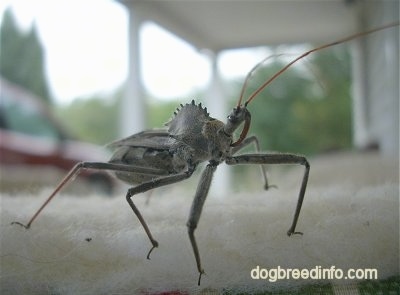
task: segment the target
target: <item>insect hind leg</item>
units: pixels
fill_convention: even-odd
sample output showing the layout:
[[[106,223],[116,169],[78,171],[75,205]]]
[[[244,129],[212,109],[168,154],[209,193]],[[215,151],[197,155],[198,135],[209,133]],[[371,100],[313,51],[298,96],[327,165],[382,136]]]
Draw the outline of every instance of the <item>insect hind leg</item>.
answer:
[[[17,221],[10,223],[13,225],[15,224],[23,227],[28,230],[31,226],[31,225],[41,212],[48,204],[57,194],[61,189],[78,175],[82,169],[106,170],[113,171],[140,172],[139,173],[154,175],[162,175],[164,172],[160,170],[151,168],[143,167],[139,167],[128,165],[118,164],[103,162],[79,162],[74,166],[58,185],[51,194],[41,206],[34,214],[26,225],[22,223]]]
[[[20,222],[16,221],[12,222],[11,225],[15,225],[13,224],[19,225],[25,228],[25,229],[29,229],[34,220],[36,219],[41,212],[55,196],[71,179],[78,174],[79,174],[80,170],[88,163],[86,162],[81,162],[77,164],[76,164],[70,171],[62,180],[51,194],[41,206],[34,214],[26,225]]]

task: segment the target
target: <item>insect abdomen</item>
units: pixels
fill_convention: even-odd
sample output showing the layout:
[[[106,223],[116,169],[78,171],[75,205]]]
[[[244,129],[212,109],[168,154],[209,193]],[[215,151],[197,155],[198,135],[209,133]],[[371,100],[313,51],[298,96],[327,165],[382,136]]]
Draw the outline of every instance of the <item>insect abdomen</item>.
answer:
[[[173,155],[168,150],[162,149],[157,149],[145,147],[136,147],[134,148],[126,146],[122,146],[116,150],[109,162],[112,163],[122,164],[131,166],[148,167],[160,170],[165,172],[164,176],[177,173],[181,169],[177,169],[173,164]],[[160,175],[149,175],[140,173],[128,172],[116,172],[115,176],[121,180],[130,184],[139,184],[160,177]]]

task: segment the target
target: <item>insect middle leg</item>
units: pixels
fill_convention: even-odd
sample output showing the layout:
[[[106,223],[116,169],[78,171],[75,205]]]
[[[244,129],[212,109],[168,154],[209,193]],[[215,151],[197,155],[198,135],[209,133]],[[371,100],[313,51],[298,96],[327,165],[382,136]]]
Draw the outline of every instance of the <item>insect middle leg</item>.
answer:
[[[190,165],[187,170],[187,171],[177,174],[161,177],[155,179],[138,185],[129,189],[126,196],[126,199],[131,208],[139,220],[145,231],[152,245],[152,247],[149,251],[146,257],[150,260],[150,255],[154,248],[158,247],[158,243],[153,237],[149,228],[142,215],[132,200],[132,197],[137,194],[142,193],[155,188],[175,183],[183,180],[188,178],[194,173],[195,167]]]
[[[201,276],[205,273],[201,265],[200,255],[199,252],[194,234],[196,228],[201,215],[202,209],[205,201],[208,194],[212,179],[214,173],[218,164],[214,163],[209,163],[203,173],[199,182],[193,202],[191,208],[189,218],[187,223],[189,239],[190,239],[192,247],[196,261],[198,272],[199,272],[198,285],[200,285]]]
[[[296,208],[292,224],[287,233],[289,237],[293,234],[303,234],[300,232],[296,232],[295,230],[302,205],[304,198],[305,192],[307,185],[310,167],[309,163],[305,157],[300,155],[283,153],[277,153],[275,154],[248,154],[231,157],[227,158],[225,162],[229,165],[246,164],[299,164],[304,166],[305,168]]]
[[[254,143],[256,150],[257,154],[258,153],[261,151],[258,139],[256,136],[251,136],[249,137],[248,137],[239,145],[232,148],[232,154],[236,154],[236,153],[250,144]],[[264,165],[260,165],[262,176],[263,174],[264,182],[264,187],[267,191],[269,188],[276,187],[275,185],[269,185],[267,176],[267,172]]]

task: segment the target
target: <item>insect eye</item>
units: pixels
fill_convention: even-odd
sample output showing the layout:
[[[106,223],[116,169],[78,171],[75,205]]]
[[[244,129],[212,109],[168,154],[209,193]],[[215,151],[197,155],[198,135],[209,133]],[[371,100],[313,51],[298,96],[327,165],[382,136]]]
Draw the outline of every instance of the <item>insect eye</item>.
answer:
[[[235,115],[231,114],[227,117],[229,121],[233,123],[236,122],[237,122],[238,118],[236,115],[235,117],[236,113]]]

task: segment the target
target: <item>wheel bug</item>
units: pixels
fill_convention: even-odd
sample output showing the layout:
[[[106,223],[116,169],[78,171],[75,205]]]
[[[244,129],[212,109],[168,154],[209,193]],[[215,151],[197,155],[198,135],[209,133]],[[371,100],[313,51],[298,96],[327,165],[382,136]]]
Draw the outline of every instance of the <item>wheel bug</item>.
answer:
[[[321,46],[308,51],[293,60],[265,82],[242,103],[245,89],[250,78],[254,71],[262,65],[265,60],[257,64],[248,74],[243,85],[237,105],[228,116],[226,123],[211,117],[205,108],[201,104],[196,104],[194,100],[187,104],[181,104],[170,121],[166,123],[166,128],[149,130],[138,133],[110,144],[115,151],[109,162],[81,162],[75,165],[31,218],[26,225],[19,222],[11,222],[29,229],[33,222],[57,193],[83,169],[109,170],[115,172],[117,178],[135,186],[129,189],[126,195],[126,200],[143,227],[152,245],[146,257],[150,260],[150,254],[158,245],[142,215],[132,200],[134,195],[159,187],[182,181],[190,177],[201,162],[208,162],[201,176],[194,198],[187,223],[188,233],[194,255],[199,276],[198,286],[204,273],[201,262],[199,251],[194,233],[200,218],[203,206],[210,187],[213,175],[218,165],[224,162],[229,165],[248,164],[257,164],[261,165],[266,190],[270,187],[263,164],[299,164],[305,167],[292,224],[287,232],[288,236],[302,233],[296,230],[297,223],[304,199],[310,168],[308,160],[302,155],[283,153],[260,153],[260,147],[256,136],[247,136],[251,121],[251,115],[247,107],[252,100],[277,77],[297,61],[314,52],[329,47],[399,24],[395,23],[347,37],[338,41]],[[257,153],[239,155],[235,156],[237,152],[251,144],[255,144]],[[233,140],[234,132],[243,124],[243,128],[237,140]]]

